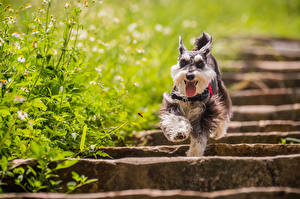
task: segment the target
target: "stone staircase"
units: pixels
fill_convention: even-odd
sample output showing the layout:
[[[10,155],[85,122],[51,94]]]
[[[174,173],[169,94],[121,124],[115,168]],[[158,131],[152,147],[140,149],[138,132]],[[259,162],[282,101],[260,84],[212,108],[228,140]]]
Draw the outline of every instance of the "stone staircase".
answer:
[[[77,190],[79,194],[41,193],[32,194],[28,193],[15,193],[1,194],[0,198],[109,198],[113,199],[166,198],[234,199],[241,198],[300,198],[300,144],[290,144],[300,138],[300,41],[294,40],[259,38],[252,38],[250,47],[241,51],[242,61],[227,61],[219,65],[230,65],[236,72],[224,72],[223,77],[227,87],[238,90],[231,92],[234,113],[226,137],[219,140],[210,140],[204,157],[184,157],[188,147],[188,141],[180,143],[170,143],[158,129],[146,131],[135,135],[127,140],[137,147],[105,147],[97,149],[110,155],[114,159],[81,159],[74,166],[64,169],[59,173],[66,182],[71,180],[71,170],[92,178],[98,178],[97,182],[86,185]],[[15,165],[21,165],[32,164],[32,160],[14,160]],[[286,139],[288,144],[279,144],[282,139]]]

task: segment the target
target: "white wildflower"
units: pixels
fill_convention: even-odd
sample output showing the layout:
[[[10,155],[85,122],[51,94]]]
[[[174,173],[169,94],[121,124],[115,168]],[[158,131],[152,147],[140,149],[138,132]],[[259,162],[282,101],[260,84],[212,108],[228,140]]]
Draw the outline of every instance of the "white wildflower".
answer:
[[[35,35],[36,34],[40,32],[35,29],[32,30],[32,35]]]
[[[95,24],[94,26],[93,24],[88,28],[91,30],[96,30]]]
[[[77,137],[77,136],[75,132],[71,133],[71,135],[75,141]]]
[[[164,36],[165,35],[167,35],[171,34],[172,31],[170,27],[165,27],[163,31]]]
[[[47,11],[43,8],[39,8],[39,12],[44,13]]]
[[[102,54],[103,52],[104,54],[104,48],[103,50],[102,48],[97,51]]]
[[[17,95],[16,95],[14,99],[15,102],[23,103],[25,100],[25,98],[21,96]]]
[[[57,50],[54,49],[52,55],[57,55]]]
[[[22,55],[16,59],[20,62],[23,63],[25,62],[25,59],[23,55]]]
[[[97,46],[96,46],[92,48],[92,52],[94,52],[98,51],[98,50]]]
[[[160,24],[156,24],[155,26],[155,30],[158,32],[162,32],[163,30],[163,26]]]
[[[78,31],[78,38],[79,40],[83,40],[87,38],[88,34],[88,32],[87,31],[83,29],[83,30]]]
[[[120,82],[124,81],[123,77],[119,75],[115,75],[117,76],[114,76],[114,80],[118,81],[122,81]]]
[[[21,49],[20,43],[18,42],[16,42],[15,45],[17,49]]]
[[[98,11],[97,17],[102,18],[100,17],[104,17],[108,15],[107,11],[103,10],[102,9],[99,13]]]
[[[31,127],[33,127],[34,121],[33,120],[29,120],[28,123]]]
[[[32,46],[33,48],[37,48],[37,40],[33,40]]]
[[[3,46],[4,42],[4,41],[0,36],[0,46]]]
[[[122,82],[120,83],[121,87],[125,89],[125,85],[124,82]]]
[[[96,146],[97,145],[90,145],[91,150],[94,151]]]
[[[137,49],[136,51],[141,54],[144,53],[144,49]]]
[[[14,32],[13,34],[12,32],[12,36],[18,38],[20,38],[20,34],[18,32]]]
[[[50,2],[50,0],[43,0],[42,4],[44,5],[48,5]]]
[[[24,111],[20,110],[16,113],[18,114],[18,118],[22,120],[25,120],[28,116],[28,114]]]
[[[114,23],[119,24],[119,22],[120,22],[118,18],[114,17],[116,18],[113,19]]]
[[[101,65],[96,68],[94,69],[99,73],[101,73],[102,69],[103,66]]]
[[[29,91],[27,87],[22,87],[21,90],[27,93],[29,92]]]
[[[89,40],[93,42],[94,40],[95,42],[95,38],[94,37],[90,37]]]
[[[30,5],[29,3],[25,5],[25,9],[32,7],[31,4]]]
[[[65,4],[65,8],[69,8],[71,6],[70,2],[68,2]]]
[[[96,82],[94,81],[89,82],[90,85],[96,85]]]
[[[128,30],[129,32],[133,32],[137,26],[137,23],[133,23],[128,26]]]
[[[134,86],[139,87],[140,85],[137,81],[136,83],[135,81]]]
[[[184,20],[182,24],[183,27],[186,28],[196,28],[197,24],[198,23],[194,20]]]
[[[6,22],[9,24],[17,23],[16,22],[16,21],[15,17],[11,16],[10,16],[6,18]]]

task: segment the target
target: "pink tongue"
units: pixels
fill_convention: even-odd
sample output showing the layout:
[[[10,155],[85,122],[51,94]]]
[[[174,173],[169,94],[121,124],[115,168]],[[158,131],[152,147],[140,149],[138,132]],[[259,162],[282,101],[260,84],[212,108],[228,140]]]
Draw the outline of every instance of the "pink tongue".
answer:
[[[193,97],[196,93],[196,85],[195,87],[194,82],[186,82],[186,93],[187,97]]]

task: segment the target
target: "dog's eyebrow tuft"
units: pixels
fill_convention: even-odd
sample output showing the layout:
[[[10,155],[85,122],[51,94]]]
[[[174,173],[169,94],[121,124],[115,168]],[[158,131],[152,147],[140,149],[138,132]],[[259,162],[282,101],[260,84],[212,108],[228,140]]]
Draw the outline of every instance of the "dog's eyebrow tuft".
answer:
[[[204,60],[203,59],[201,55],[197,54],[194,58],[194,61],[197,62]]]
[[[182,58],[180,58],[186,61],[190,61],[190,56],[186,54],[182,55]]]

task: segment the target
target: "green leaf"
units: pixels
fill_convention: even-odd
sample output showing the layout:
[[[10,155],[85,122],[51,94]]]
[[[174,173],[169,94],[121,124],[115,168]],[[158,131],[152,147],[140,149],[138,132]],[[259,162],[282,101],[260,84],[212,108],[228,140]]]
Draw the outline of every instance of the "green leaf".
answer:
[[[31,142],[30,147],[31,145],[30,149],[33,154],[34,157],[36,158],[40,158],[41,157],[42,149],[41,151],[41,146],[39,145],[35,142]]]
[[[2,171],[6,171],[8,167],[8,161],[6,157],[4,155],[1,160],[0,165]]]
[[[35,176],[38,174],[36,172],[31,166],[27,165],[28,170],[26,171],[26,175],[30,174],[31,173]]]
[[[73,171],[72,172],[72,177],[76,182],[80,182],[81,180],[81,179],[78,173],[77,173]]]
[[[2,117],[6,117],[6,116],[10,115],[10,112],[8,108],[6,109],[0,109],[0,114]]]
[[[108,154],[102,151],[97,151],[96,154],[102,157],[108,157],[112,159],[112,157]]]
[[[83,131],[80,144],[80,151],[83,151],[84,150],[84,146],[85,142],[87,129],[87,125],[85,125],[83,129]]]
[[[300,139],[295,138],[291,138],[289,137],[285,139],[287,140],[286,141],[294,142],[299,143],[300,143]]]
[[[98,181],[98,179],[90,179],[86,181],[85,184],[93,183],[94,182]]]
[[[43,102],[38,98],[34,100],[33,101],[31,105],[34,107],[39,108],[44,111],[48,110],[47,109],[47,105],[46,107]]]
[[[60,170],[58,169],[68,168],[72,166],[78,162],[77,160],[66,160],[58,164],[54,170]]]

